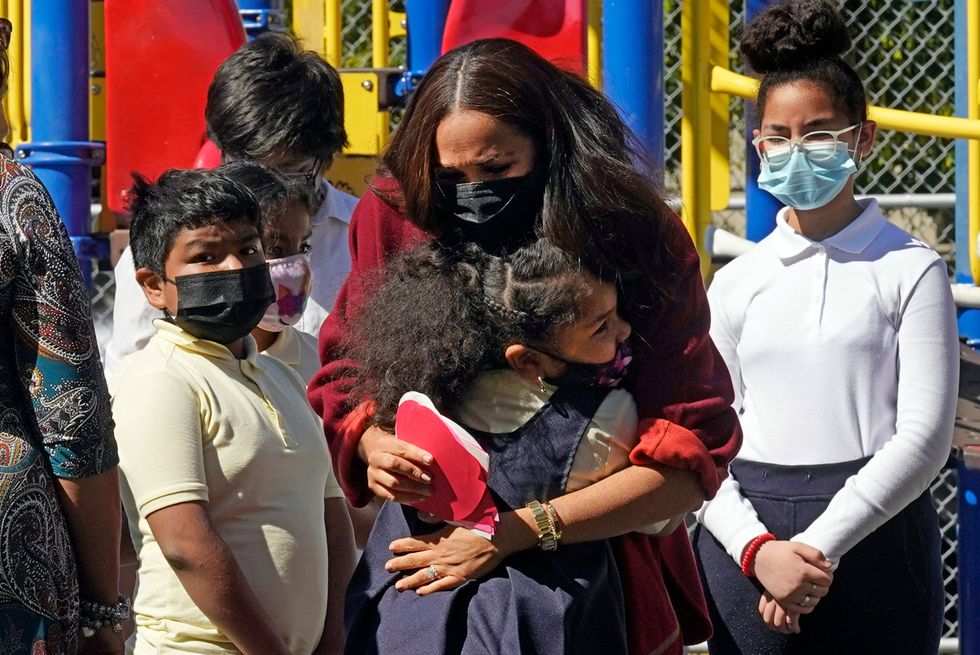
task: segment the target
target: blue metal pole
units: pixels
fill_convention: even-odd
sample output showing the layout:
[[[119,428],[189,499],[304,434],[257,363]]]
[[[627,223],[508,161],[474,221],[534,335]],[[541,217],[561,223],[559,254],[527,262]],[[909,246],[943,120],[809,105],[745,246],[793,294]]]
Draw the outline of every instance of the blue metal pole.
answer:
[[[31,18],[31,51],[33,64],[31,74],[32,133],[35,142],[18,147],[18,156],[32,167],[49,192],[72,239],[87,286],[91,289],[91,259],[99,259],[108,246],[92,237],[91,198],[91,166],[101,164],[103,152],[102,144],[89,143],[89,98],[88,91],[89,69],[89,2],[82,0],[33,0]]]
[[[652,161],[662,169],[664,164],[664,57],[663,2],[648,0],[605,0],[603,4],[603,34],[602,77],[604,89],[645,148]]]
[[[412,73],[420,74],[425,72],[441,54],[442,42],[450,0],[406,0],[408,43],[408,70]]]
[[[286,28],[284,0],[237,0],[239,10],[248,39],[250,40],[267,31],[284,31]]]
[[[962,457],[958,460],[958,522],[957,545],[960,655],[980,655],[980,623],[977,619],[980,608],[980,567],[978,567],[978,553],[980,553],[980,504],[980,470],[968,468]]]
[[[770,194],[759,188],[757,180],[760,172],[760,162],[754,147],[751,142],[754,137],[753,132],[757,116],[755,102],[744,101],[745,117],[746,161],[745,197],[746,225],[746,238],[757,242],[764,238],[775,228],[777,211],[784,206]],[[772,0],[746,0],[746,23],[753,18],[770,4]]]

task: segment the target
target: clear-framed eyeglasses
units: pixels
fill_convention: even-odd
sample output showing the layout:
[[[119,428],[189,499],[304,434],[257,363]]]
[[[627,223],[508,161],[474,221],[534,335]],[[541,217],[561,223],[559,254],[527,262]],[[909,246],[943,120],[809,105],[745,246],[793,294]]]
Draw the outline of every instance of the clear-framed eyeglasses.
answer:
[[[299,183],[303,184],[315,191],[318,187],[318,180],[323,166],[323,162],[322,158],[318,157],[314,159],[312,167],[306,171],[299,171],[283,173],[287,178]]]
[[[752,142],[760,159],[772,168],[778,168],[787,164],[795,148],[799,149],[807,159],[813,162],[823,162],[831,160],[841,149],[852,152],[857,148],[850,148],[846,141],[841,140],[841,136],[861,127],[861,122],[839,130],[819,130],[808,133],[796,140],[781,136],[757,136]]]

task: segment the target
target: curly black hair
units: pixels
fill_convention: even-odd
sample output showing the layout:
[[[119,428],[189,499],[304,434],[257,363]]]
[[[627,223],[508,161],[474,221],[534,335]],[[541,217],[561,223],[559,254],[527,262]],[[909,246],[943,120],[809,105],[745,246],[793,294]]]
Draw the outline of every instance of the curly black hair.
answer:
[[[441,411],[452,413],[472,381],[484,371],[507,366],[503,350],[512,343],[543,343],[559,328],[581,317],[583,297],[589,292],[589,273],[578,261],[542,238],[506,257],[489,255],[474,244],[450,246],[435,241],[400,256],[387,266],[353,322],[345,344],[346,355],[363,363],[351,399],[352,405],[368,400],[373,403],[373,423],[392,430],[399,400],[406,391],[425,393]]]
[[[845,21],[834,5],[824,0],[785,0],[770,6],[756,16],[746,28],[740,43],[740,49],[754,71],[762,76],[757,102],[759,115],[763,114],[768,95],[776,87],[799,81],[807,81],[820,84],[829,90],[840,110],[855,122],[867,120],[867,99],[863,83],[855,71],[842,57],[850,48],[851,42]]]

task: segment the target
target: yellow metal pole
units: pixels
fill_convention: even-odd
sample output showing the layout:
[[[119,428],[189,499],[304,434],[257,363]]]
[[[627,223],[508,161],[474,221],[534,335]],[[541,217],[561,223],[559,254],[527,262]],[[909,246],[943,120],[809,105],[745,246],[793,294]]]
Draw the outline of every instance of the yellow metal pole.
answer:
[[[30,141],[29,124],[30,74],[29,61],[29,38],[30,26],[24,0],[8,0],[7,5],[7,17],[14,27],[9,53],[11,66],[7,102],[8,116],[11,132],[9,139],[11,146]]]
[[[32,105],[31,100],[32,96],[31,73],[32,68],[31,45],[31,11],[32,7],[31,0],[23,0],[20,7],[21,11],[20,21],[24,28],[22,32],[23,38],[21,42],[21,56],[22,60],[21,73],[23,77],[21,87],[23,92],[21,101],[23,109],[24,133],[24,141],[29,143],[32,139],[32,130],[31,125]]]
[[[390,34],[387,0],[372,0],[372,68],[384,68],[388,66],[388,57]],[[378,112],[378,122],[377,129],[379,149],[383,148],[387,141],[389,130],[390,117],[388,112]]]
[[[729,142],[730,122],[730,95],[722,93],[711,93],[709,101],[709,124],[699,127],[710,131],[710,209],[715,212],[726,209],[730,203],[731,179],[730,146]],[[728,0],[711,0],[708,12],[709,27],[708,48],[709,60],[706,64],[709,71],[716,65],[728,65],[730,49],[729,27],[731,20]]]
[[[869,118],[877,123],[881,128],[951,139],[960,138],[975,140],[980,138],[980,111],[974,118],[966,118],[935,115],[876,106],[870,106],[869,111]],[[738,74],[718,66],[714,66],[711,71],[711,91],[719,93],[727,93],[752,100],[756,98],[759,82],[755,79]]]
[[[341,0],[325,0],[324,15],[324,27],[325,57],[330,64],[339,69],[342,65],[342,21]]]
[[[977,237],[980,230],[980,142],[972,138],[967,144],[968,160],[968,245],[971,272],[975,285],[980,281],[980,263],[977,251]],[[980,118],[980,104],[978,104],[978,83],[980,83],[980,3],[973,0],[967,2],[967,117],[975,120]]]
[[[587,73],[590,84],[600,90],[602,86],[602,52],[601,48],[602,36],[602,0],[588,0],[587,60]]]
[[[682,87],[681,154],[682,168],[681,175],[682,209],[681,217],[699,250],[703,250],[704,230],[710,220],[710,159],[711,139],[709,125],[710,118],[709,63],[709,37],[708,33],[710,10],[703,1],[684,1],[682,5],[682,52],[681,65]],[[704,271],[707,257],[701,262]]]

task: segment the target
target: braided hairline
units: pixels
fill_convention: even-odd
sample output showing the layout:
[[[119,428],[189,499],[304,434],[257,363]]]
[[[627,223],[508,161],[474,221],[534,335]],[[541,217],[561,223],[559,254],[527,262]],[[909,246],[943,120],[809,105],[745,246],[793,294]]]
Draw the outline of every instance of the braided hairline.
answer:
[[[510,308],[484,294],[484,302],[488,309],[513,324],[519,324],[528,319],[529,313]]]
[[[513,325],[521,325],[531,317],[527,312],[512,308],[492,297],[488,292],[486,288],[486,276],[482,274],[486,269],[484,262],[484,271],[481,271],[481,280],[483,288],[483,300],[486,306],[489,310]],[[509,295],[508,291],[511,289],[513,280],[513,269],[510,261],[502,259],[504,281],[503,288],[503,300]]]

